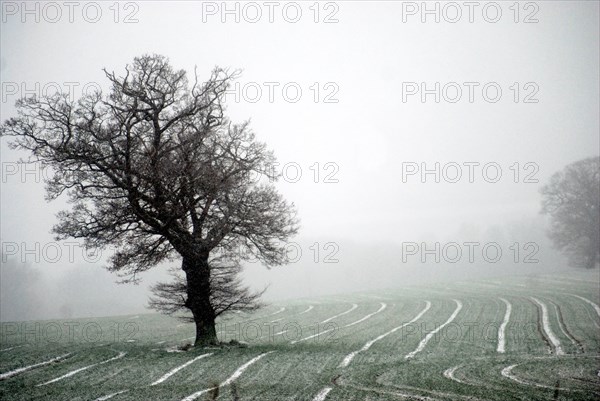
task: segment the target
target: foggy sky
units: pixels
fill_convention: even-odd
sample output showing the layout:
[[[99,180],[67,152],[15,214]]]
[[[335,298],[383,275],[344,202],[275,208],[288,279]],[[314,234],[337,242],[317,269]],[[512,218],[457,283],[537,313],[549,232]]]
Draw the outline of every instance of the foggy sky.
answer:
[[[497,23],[486,22],[479,6],[471,24],[466,14],[456,23],[407,14],[407,2],[342,1],[326,9],[323,2],[316,24],[310,2],[299,3],[303,16],[294,24],[282,18],[283,3],[274,11],[274,23],[269,23],[266,6],[259,22],[234,21],[234,15],[206,14],[222,2],[151,2],[135,2],[137,9],[120,9],[118,24],[109,3],[102,3],[102,18],[96,23],[86,22],[78,8],[70,24],[66,8],[57,23],[24,15],[3,6],[1,40],[2,120],[15,115],[14,101],[20,96],[23,82],[30,89],[50,83],[96,83],[107,89],[102,67],[121,75],[134,57],[148,52],[168,56],[173,66],[205,79],[214,66],[243,69],[239,89],[260,85],[263,95],[255,102],[228,94],[228,113],[234,122],[250,119],[253,130],[275,153],[281,165],[301,166],[302,176],[297,182],[281,181],[277,188],[297,206],[302,227],[296,241],[304,252],[298,263],[269,270],[256,264],[248,264],[246,279],[256,289],[271,284],[265,298],[271,300],[363,290],[437,280],[504,274],[545,272],[562,267],[544,235],[545,220],[539,216],[541,187],[553,173],[570,163],[599,153],[599,7],[597,2],[539,1],[538,23],[522,23],[529,10],[521,10],[517,24],[509,3],[501,2],[502,16]],[[150,274],[140,286],[117,286],[115,277],[81,258],[53,263],[28,259],[22,265],[20,255],[2,263],[2,288],[28,288],[20,280],[42,280],[41,292],[64,295],[60,303],[47,310],[15,309],[16,301],[2,301],[2,319],[132,313],[143,311],[148,285],[165,272],[167,265]],[[43,183],[34,176],[6,175],[6,169],[26,154],[9,149],[2,138],[1,243],[49,244],[56,211],[69,207],[64,200],[45,203]],[[415,258],[402,262],[402,243],[484,241],[503,235],[502,244],[534,241],[540,248],[540,263],[513,265],[422,263]],[[403,163],[462,167],[463,177],[457,184],[413,174],[403,183]],[[419,94],[402,99],[407,83],[423,83],[430,89],[456,81],[463,89],[462,99],[455,104],[429,95],[423,104]],[[488,162],[502,167],[502,176],[497,183],[486,182],[480,168]],[[496,104],[485,100],[480,89],[487,83],[499,84],[503,94]],[[297,103],[286,101],[281,88],[290,83],[303,90]],[[327,242],[338,246],[337,263],[323,264]],[[524,183],[526,162],[535,167],[534,182]],[[474,101],[469,103],[465,82],[477,83]],[[480,163],[470,184],[465,163]],[[537,103],[522,102],[535,86]],[[317,264],[310,246],[317,241],[321,249]],[[514,102],[511,86],[517,81],[520,101]],[[138,23],[121,22],[133,10]],[[87,294],[92,300],[82,306],[74,300]],[[266,82],[276,89],[271,103]],[[511,167],[519,162],[518,184]],[[334,10],[335,23],[322,22]],[[319,163],[319,182],[315,183],[315,163]],[[319,102],[314,101],[314,83],[319,89]],[[323,182],[332,171],[337,182]],[[20,88],[16,95],[6,93],[16,85]],[[323,100],[337,88],[330,104]],[[104,302],[105,306],[96,310],[91,305]]]

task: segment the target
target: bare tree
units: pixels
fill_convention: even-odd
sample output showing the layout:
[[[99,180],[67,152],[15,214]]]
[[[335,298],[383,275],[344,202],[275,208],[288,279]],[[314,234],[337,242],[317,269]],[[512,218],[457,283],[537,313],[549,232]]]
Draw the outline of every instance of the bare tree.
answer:
[[[247,122],[233,125],[224,114],[224,96],[235,74],[216,67],[206,82],[199,84],[195,73],[194,83],[189,83],[185,71],[173,69],[165,57],[158,55],[145,55],[134,59],[123,76],[103,70],[111,85],[110,92],[105,96],[100,92],[89,94],[74,102],[64,94],[40,98],[25,98],[17,102],[18,116],[2,123],[0,134],[12,137],[11,147],[30,151],[33,159],[50,168],[54,175],[47,181],[47,200],[53,200],[67,192],[72,208],[61,212],[53,229],[57,239],[80,238],[88,249],[116,248],[107,268],[129,281],[138,282],[137,274],[164,262],[181,258],[181,268],[185,275],[185,306],[191,311],[196,327],[196,346],[216,342],[215,318],[217,314],[255,301],[257,294],[251,294],[236,281],[237,267],[245,255],[258,258],[268,266],[285,263],[286,255],[280,251],[280,243],[296,233],[298,226],[294,207],[283,199],[272,184],[278,177],[273,170],[274,156],[263,143],[257,142]],[[172,287],[164,286],[158,291],[181,290],[181,283],[175,282]],[[219,254],[227,263],[209,263],[213,254]]]
[[[249,312],[259,309],[262,305],[259,300],[264,291],[258,292],[252,292],[243,285],[238,275],[242,270],[242,265],[231,258],[210,258],[209,263],[211,273],[210,280],[210,299],[216,317],[228,312],[237,311]],[[188,292],[186,279],[180,274],[181,268],[172,268],[169,273],[173,278],[171,282],[163,282],[155,284],[151,289],[154,295],[149,302],[150,307],[168,315],[175,315],[180,319],[190,322],[194,321],[193,316],[177,314],[187,309]]]
[[[561,171],[556,173],[551,177],[550,182],[541,189],[543,198],[542,205],[542,213],[549,214],[551,218],[551,228],[549,234],[556,248],[565,252],[569,258],[569,263],[573,266],[592,268],[600,264],[600,157],[591,157],[568,165]]]

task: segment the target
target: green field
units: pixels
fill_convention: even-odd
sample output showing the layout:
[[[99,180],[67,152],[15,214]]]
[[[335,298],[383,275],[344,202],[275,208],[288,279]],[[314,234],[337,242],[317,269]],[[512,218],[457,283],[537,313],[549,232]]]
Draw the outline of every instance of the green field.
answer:
[[[536,276],[503,278],[482,282],[461,282],[300,300],[268,306],[252,315],[234,314],[218,322],[223,342],[234,339],[248,344],[184,351],[178,349],[190,341],[194,333],[193,325],[157,314],[60,321],[3,323],[0,347],[0,400],[192,400],[387,400],[408,399],[443,400],[600,400],[600,316],[597,272],[574,272],[569,276]]]

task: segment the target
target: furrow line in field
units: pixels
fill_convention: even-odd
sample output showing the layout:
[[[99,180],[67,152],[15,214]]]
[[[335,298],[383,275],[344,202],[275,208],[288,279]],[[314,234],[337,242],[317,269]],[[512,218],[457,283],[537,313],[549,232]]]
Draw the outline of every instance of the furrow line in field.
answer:
[[[302,312],[298,313],[297,316],[307,313],[313,309],[315,307],[311,305],[308,308]],[[273,336],[275,336],[283,334],[289,331],[289,329],[285,329],[287,330],[282,330],[274,334]],[[283,320],[283,318],[279,318],[279,319],[272,320],[271,323],[275,323],[279,321]],[[265,336],[269,336],[269,333],[267,333],[262,335],[259,337],[261,338]]]
[[[535,306],[537,314],[536,325],[538,333],[547,347],[549,353],[552,353],[552,345],[543,328],[542,316],[542,312],[540,307],[532,301],[530,300],[531,303]]]
[[[383,302],[381,302],[380,305],[381,305],[379,309],[376,311],[370,314],[369,314],[358,320],[348,324],[342,327],[344,328],[352,326],[356,324],[358,324],[368,319],[384,310],[387,306],[387,304]]]
[[[61,360],[72,354],[68,353],[63,355],[56,357],[46,361],[16,369],[11,371],[0,374],[0,381],[14,376],[29,370],[44,366]]]
[[[355,303],[353,303],[351,307],[347,310],[341,313],[328,318],[321,322],[322,324],[325,323],[326,323],[332,320],[347,314],[351,312],[359,306]]]
[[[504,302],[506,306],[506,310],[503,321],[498,331],[498,336],[497,353],[505,353],[505,345],[506,341],[505,336],[506,328],[508,324],[510,317],[512,309],[510,302],[503,298],[499,298]]]
[[[418,314],[410,321],[402,324],[366,343],[362,348],[347,355],[338,367],[342,368],[348,366],[353,359],[358,353],[366,351],[376,342],[381,340],[387,336],[406,326],[415,322],[421,318],[431,307],[431,302],[426,300],[426,304],[423,310]]]
[[[421,341],[416,349],[405,356],[405,359],[410,359],[414,357],[417,353],[421,352],[432,337],[439,331],[454,320],[464,305],[460,301],[455,299],[454,301],[457,306],[455,310],[445,323],[441,325],[427,334]]]
[[[37,385],[38,387],[47,385],[64,379],[75,375],[81,372],[96,366],[102,365],[124,357],[126,354],[125,352],[121,352],[116,356],[101,362],[86,366],[69,372],[59,377]]]
[[[159,384],[163,382],[176,373],[181,370],[192,364],[194,362],[200,359],[206,358],[207,357],[213,355],[213,353],[207,353],[198,356],[187,362],[173,369],[151,384],[151,386],[153,386]]]
[[[123,390],[113,393],[109,394],[105,396],[100,397],[94,400],[95,401],[104,401],[114,397],[123,393],[127,392],[129,390]]]
[[[531,298],[541,309],[542,319],[542,323],[543,329],[547,336],[553,348],[556,355],[564,355],[564,351],[562,349],[560,341],[555,335],[552,330],[550,326],[549,318],[548,313],[547,306],[536,298],[532,297]]]
[[[519,365],[520,364],[513,364],[502,369],[501,374],[501,375],[514,381],[520,384],[524,385],[537,387],[551,389],[555,389],[555,387],[548,386],[536,383],[524,381],[512,373],[512,371],[515,367]]]
[[[239,325],[250,322],[270,317],[281,313],[285,311],[286,309],[285,307],[281,307],[281,308],[274,312],[266,315],[256,317],[241,321],[241,322],[234,323],[234,325]],[[225,329],[226,324],[220,326],[219,333],[225,332],[226,328]],[[284,318],[279,318],[281,319],[276,319],[270,322],[272,323],[276,322],[283,319]]]
[[[231,384],[233,382],[250,366],[268,354],[269,354],[275,351],[268,351],[270,352],[263,353],[254,358],[242,365],[227,379],[219,385],[219,386],[201,390],[186,397],[181,400],[183,401],[192,401],[196,399],[202,395],[221,387]]]
[[[2,349],[0,349],[0,352],[3,352],[8,351],[22,347],[26,346],[24,345],[19,345],[17,346],[13,346],[8,348]]]
[[[584,348],[582,343],[571,334],[566,325],[563,318],[562,312],[559,305],[553,302],[551,303],[554,307],[559,327],[563,334],[570,340],[572,344],[578,348],[580,352],[584,353]]]
[[[593,302],[585,298],[578,295],[572,294],[568,294],[580,299],[589,304],[594,308],[598,316],[600,317],[600,306]]]
[[[332,389],[332,387],[325,387],[314,397],[312,401],[324,401],[329,393]]]
[[[384,310],[387,306],[388,305],[382,302],[380,308],[376,311],[369,314],[358,320],[341,327],[342,328],[346,328],[362,322],[379,313]],[[293,344],[311,339],[320,335],[326,334],[335,329],[335,327],[333,327],[333,328],[325,330],[321,332],[319,332],[310,336],[305,337],[298,340],[291,341],[290,344]]]
[[[313,309],[315,307],[312,305],[310,305],[307,309],[300,313],[298,314],[301,315],[307,313]]]
[[[461,366],[459,365],[447,369],[443,372],[443,376],[449,379],[462,384],[466,384],[464,382],[454,376],[455,371]]]
[[[411,400],[430,401],[440,401],[440,399],[434,398],[428,396],[424,396],[413,394],[397,391],[393,391],[385,390],[377,388],[372,388],[363,386],[359,386],[345,383],[344,386],[352,388],[356,390],[359,390],[363,392],[372,392],[378,394],[386,395],[390,395],[407,399]]]
[[[478,398],[474,396],[470,395],[462,395],[454,393],[445,392],[437,390],[434,390],[427,388],[403,385],[391,384],[391,387],[405,391],[417,391],[431,394],[438,397],[442,397],[445,399],[457,400],[461,399],[469,401],[486,401],[488,400]],[[418,396],[420,397],[424,397],[427,399],[431,400],[435,399],[425,396]],[[414,399],[412,394],[408,399]]]

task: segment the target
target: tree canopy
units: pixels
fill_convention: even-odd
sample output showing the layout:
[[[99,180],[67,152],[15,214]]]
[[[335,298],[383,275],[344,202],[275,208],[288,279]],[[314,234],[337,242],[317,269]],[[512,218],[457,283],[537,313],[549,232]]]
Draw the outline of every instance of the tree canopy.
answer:
[[[551,219],[551,228],[549,234],[556,248],[565,252],[569,258],[569,263],[573,266],[592,268],[600,264],[600,157],[590,157],[571,164],[553,175],[548,184],[541,189],[542,199],[542,212],[549,215]]]
[[[234,124],[225,116],[224,95],[237,73],[216,67],[206,82],[199,84],[196,73],[191,83],[185,71],[174,69],[165,56],[145,55],[134,59],[121,77],[104,69],[111,86],[109,93],[96,92],[87,94],[75,101],[62,94],[38,98],[24,98],[17,102],[18,116],[3,123],[0,134],[12,137],[11,146],[30,151],[34,159],[49,167],[53,173],[47,184],[47,197],[50,201],[66,193],[72,207],[61,212],[53,229],[57,239],[78,238],[90,249],[115,247],[107,268],[129,281],[138,281],[138,274],[163,262],[182,258],[181,268],[186,274],[186,298],[183,303],[193,312],[197,327],[197,341],[215,341],[214,320],[217,313],[246,305],[257,298],[236,282],[240,261],[247,257],[254,256],[269,266],[284,263],[286,258],[279,245],[298,231],[298,223],[294,206],[283,199],[273,184],[278,178],[272,167],[275,159],[264,143],[257,141],[247,122]],[[219,263],[209,261],[211,256],[219,255]]]

